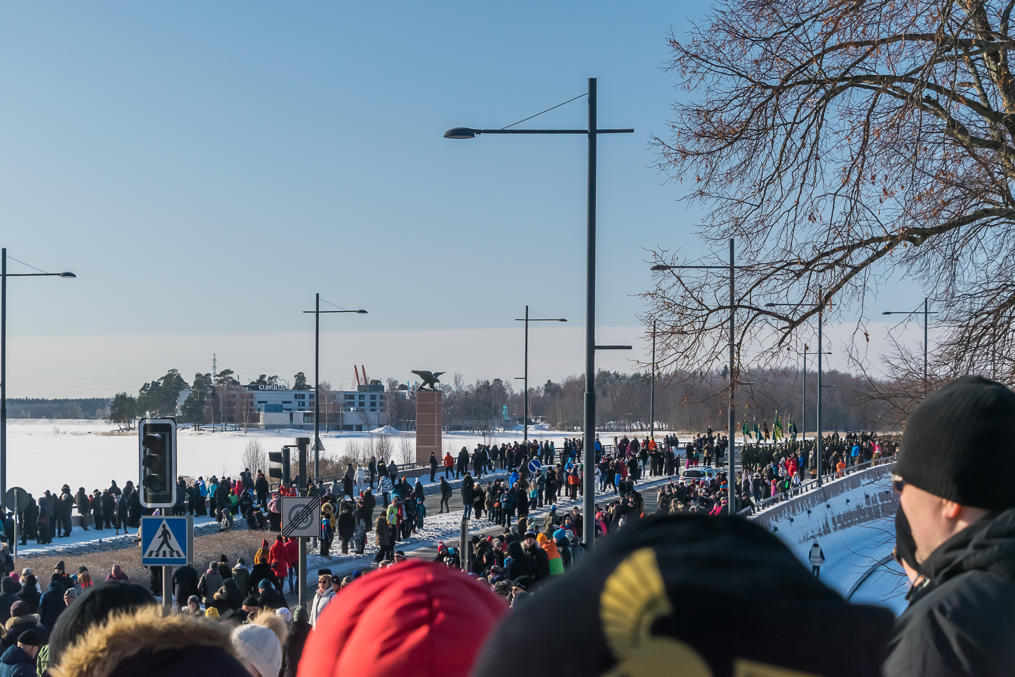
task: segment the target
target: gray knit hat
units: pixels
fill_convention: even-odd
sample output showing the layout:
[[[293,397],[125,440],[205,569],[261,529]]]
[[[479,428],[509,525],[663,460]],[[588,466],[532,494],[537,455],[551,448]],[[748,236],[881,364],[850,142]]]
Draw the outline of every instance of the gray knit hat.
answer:
[[[895,471],[904,481],[939,497],[967,506],[993,510],[999,510],[1015,506],[1015,393],[1003,385],[978,376],[965,376],[950,382],[926,398],[910,416],[907,422]]]

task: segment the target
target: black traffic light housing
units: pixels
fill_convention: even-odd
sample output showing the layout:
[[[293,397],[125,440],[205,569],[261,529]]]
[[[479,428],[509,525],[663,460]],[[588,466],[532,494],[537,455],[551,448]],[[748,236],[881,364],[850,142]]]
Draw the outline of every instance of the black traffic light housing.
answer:
[[[143,419],[139,424],[139,479],[138,488],[141,504],[147,508],[160,508],[173,507],[176,501],[177,485],[177,446],[176,423],[174,419]]]
[[[280,480],[280,483],[287,486],[291,486],[290,469],[290,444],[282,447],[281,451],[275,452],[269,452],[269,463],[279,464],[280,467],[269,467],[269,477]]]

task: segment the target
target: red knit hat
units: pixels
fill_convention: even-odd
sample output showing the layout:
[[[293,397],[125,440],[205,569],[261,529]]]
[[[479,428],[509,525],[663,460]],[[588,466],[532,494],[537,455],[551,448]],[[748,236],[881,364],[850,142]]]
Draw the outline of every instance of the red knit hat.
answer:
[[[360,677],[442,677],[468,674],[488,634],[508,609],[503,601],[475,579],[445,566],[416,559],[365,575],[342,590],[327,607],[308,639],[299,666],[299,677],[355,676]]]

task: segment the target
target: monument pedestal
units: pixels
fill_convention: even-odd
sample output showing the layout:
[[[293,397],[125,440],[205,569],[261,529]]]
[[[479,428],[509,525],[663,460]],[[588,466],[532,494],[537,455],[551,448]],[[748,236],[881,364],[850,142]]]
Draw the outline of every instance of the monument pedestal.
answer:
[[[439,464],[442,462],[442,403],[443,395],[442,391],[418,390],[416,394],[416,463],[428,463],[431,452],[436,456]]]

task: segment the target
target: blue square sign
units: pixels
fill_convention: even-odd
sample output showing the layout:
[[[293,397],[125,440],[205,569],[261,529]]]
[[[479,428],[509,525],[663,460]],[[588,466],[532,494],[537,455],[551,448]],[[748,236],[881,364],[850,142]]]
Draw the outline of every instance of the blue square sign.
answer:
[[[142,564],[148,566],[156,565],[175,566],[184,565],[188,563],[187,542],[187,517],[165,517],[142,517],[141,533]]]

